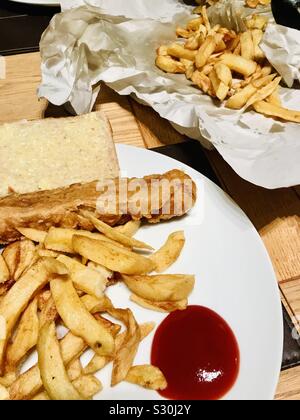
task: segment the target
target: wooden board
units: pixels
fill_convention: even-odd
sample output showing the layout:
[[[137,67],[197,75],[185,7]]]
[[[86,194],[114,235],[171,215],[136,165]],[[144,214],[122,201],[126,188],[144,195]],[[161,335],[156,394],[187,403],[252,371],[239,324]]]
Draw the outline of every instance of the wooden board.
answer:
[[[224,188],[249,216],[263,239],[272,260],[280,286],[284,302],[291,316],[295,319],[300,315],[300,187],[273,191],[257,187],[241,179],[233,171],[216,152],[206,152]],[[167,121],[163,120],[154,112],[150,109],[142,106],[127,97],[121,97],[104,86],[101,91],[101,95],[95,109],[101,109],[106,113],[110,120],[115,141],[141,147],[153,148],[160,145],[176,143],[185,139],[175,131]],[[64,108],[58,108],[48,104],[45,100],[37,101],[36,90],[40,80],[40,59],[38,53],[24,55],[12,56],[6,59],[7,69],[6,80],[0,80],[0,122],[14,121],[25,118],[34,119],[53,116],[58,117],[67,114]],[[277,399],[300,399],[300,368],[295,368],[282,373],[277,394]]]

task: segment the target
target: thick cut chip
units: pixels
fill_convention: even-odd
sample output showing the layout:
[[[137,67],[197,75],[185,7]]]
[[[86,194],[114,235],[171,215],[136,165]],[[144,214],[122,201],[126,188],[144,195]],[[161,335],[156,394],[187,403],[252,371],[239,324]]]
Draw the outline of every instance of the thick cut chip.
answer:
[[[98,231],[103,234],[110,239],[127,247],[132,248],[144,249],[153,250],[151,246],[126,235],[117,231],[112,227],[101,221],[97,219],[94,215],[87,211],[81,211],[82,215],[87,219],[90,220]]]
[[[120,348],[117,351],[115,357],[113,361],[113,369],[112,374],[111,385],[114,386],[125,379],[132,365],[138,349],[139,344],[141,340],[141,334],[139,326],[137,323],[131,310],[127,309],[111,309],[107,312],[115,318],[121,321],[125,324],[126,328],[126,332]]]
[[[117,231],[127,236],[129,236],[131,237],[135,235],[139,229],[141,225],[141,221],[137,221],[131,220],[124,225],[118,226],[114,228]]]
[[[256,62],[251,60],[246,59],[240,56],[234,54],[226,53],[221,56],[221,62],[228,66],[231,70],[243,75],[247,77],[255,73],[257,66]]]
[[[300,111],[296,111],[287,109],[273,104],[262,101],[253,104],[253,106],[256,112],[269,116],[274,117],[276,117],[286,121],[292,121],[290,122],[300,123]]]
[[[199,70],[200,69],[205,66],[207,62],[210,57],[214,52],[216,47],[216,42],[214,36],[209,35],[201,46],[197,53],[195,63],[196,61],[196,66]]]
[[[153,261],[155,265],[155,271],[160,273],[168,269],[172,265],[174,264],[179,257],[185,244],[185,237],[183,231],[180,231],[170,234],[165,244],[156,252],[149,257]]]
[[[45,239],[47,235],[47,232],[31,228],[23,228],[21,227],[16,229],[26,238],[34,242],[39,243],[44,243]]]
[[[184,74],[185,72],[185,67],[180,61],[176,61],[176,60],[169,56],[165,56],[159,55],[156,59],[156,66],[163,71],[169,73],[180,74]]]
[[[135,303],[144,308],[147,309],[159,312],[168,313],[173,312],[179,310],[184,310],[188,307],[188,301],[189,300],[185,299],[178,301],[168,301],[156,302],[145,299],[133,294],[130,296],[130,300]]]
[[[163,390],[167,387],[167,383],[166,379],[160,369],[154,366],[150,365],[140,365],[131,367],[126,377],[126,381],[134,384],[138,385],[147,389],[156,390]]]
[[[250,31],[246,31],[248,32],[243,32],[240,37],[241,49],[241,56],[246,59],[249,60],[253,60],[255,55],[255,51],[253,41],[252,36]]]
[[[129,276],[123,275],[122,278],[129,289],[135,294],[143,298],[153,302],[168,301],[179,301],[187,298],[193,290],[195,281],[195,276],[191,275],[176,275],[166,274],[164,275],[142,276]]]
[[[21,240],[23,241],[16,242],[9,245],[5,248],[2,255],[6,263],[10,273],[10,277],[16,281],[20,278],[23,273],[31,266],[35,259],[36,253],[35,247],[32,241],[28,240]]]
[[[69,257],[64,255],[60,255],[57,260],[64,264],[65,264],[69,271],[70,277],[76,288],[77,288],[88,294],[96,296],[98,298],[102,297],[104,290],[105,290],[108,279],[103,276],[97,271],[85,266],[84,265]]]
[[[109,363],[112,361],[112,358],[107,357],[103,357],[95,355],[84,369],[84,373],[87,374],[93,374],[97,372],[107,365]],[[141,336],[141,341],[145,338],[152,332],[155,327],[155,323],[151,322],[148,322],[140,325],[139,324]],[[117,353],[120,349],[126,335],[126,332],[123,332],[117,336],[115,341],[116,347],[116,351]]]
[[[6,263],[2,255],[0,253],[0,284],[4,283],[10,279],[10,273]]]
[[[168,50],[168,54],[173,57],[175,57],[179,59],[183,58],[192,61],[194,61],[196,56],[197,51],[192,51],[185,48],[182,45],[174,43],[174,44],[169,45]]]
[[[225,84],[227,86],[231,86],[232,84],[232,75],[231,71],[228,66],[221,62],[220,63],[216,63],[214,67],[217,76],[219,80]]]
[[[73,246],[75,251],[86,258],[92,261],[102,265],[113,271],[114,271],[126,274],[145,274],[155,270],[155,264],[148,258],[130,251],[124,248],[120,248],[110,243],[105,243],[101,241],[88,238],[77,235],[74,235],[73,240]]]
[[[43,384],[50,398],[54,400],[82,400],[83,398],[69,379],[64,365],[59,343],[56,336],[55,323],[46,323],[40,330],[37,348],[38,352],[38,363]]]
[[[257,89],[251,84],[249,84],[237,93],[227,100],[226,105],[227,108],[236,109],[240,109],[244,106],[245,106],[248,100],[256,93]]]
[[[3,400],[1,401],[5,400],[9,400],[9,393],[7,389],[7,388],[2,385],[0,385],[0,401]]]
[[[78,378],[72,382],[72,383],[77,390],[83,397],[85,399],[90,399],[95,395],[100,392],[103,388],[101,382],[95,377],[91,375],[83,375]]]
[[[1,302],[0,305],[0,376],[3,372],[4,364],[4,355],[8,340],[18,319],[36,292],[41,288],[46,285],[53,274],[64,276],[68,273],[66,267],[62,264],[54,259],[45,258],[37,261],[19,280],[8,292]]]
[[[89,312],[79,298],[74,287],[71,279],[63,281],[59,278],[51,280],[50,284],[51,292],[58,312],[66,326],[73,334],[78,336],[85,340],[88,345],[99,355],[114,355],[114,340],[112,335],[108,330],[98,323],[94,317]]]
[[[262,101],[268,97],[277,89],[281,79],[280,75],[279,77],[275,78],[272,82],[258,90],[247,102],[246,106],[248,107],[252,105],[254,103],[260,101]]]
[[[37,310],[37,299],[34,299],[30,305],[26,309],[22,316],[12,343],[8,346],[6,358],[6,371],[12,371],[16,370],[17,366],[32,348],[37,344],[39,329],[39,320]]]

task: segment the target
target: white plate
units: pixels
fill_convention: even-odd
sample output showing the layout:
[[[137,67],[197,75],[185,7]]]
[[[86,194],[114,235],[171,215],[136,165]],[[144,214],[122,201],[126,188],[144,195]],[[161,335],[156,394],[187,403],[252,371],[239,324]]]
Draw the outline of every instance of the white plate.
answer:
[[[273,399],[280,372],[283,346],[283,325],[281,303],[275,275],[269,257],[259,236],[252,224],[240,209],[225,193],[209,180],[194,170],[172,159],[150,151],[118,144],[117,149],[123,176],[143,176],[147,174],[161,173],[175,168],[185,170],[198,184],[198,199],[195,207],[189,215],[182,219],[156,225],[146,226],[136,236],[157,248],[163,244],[169,233],[176,230],[184,229],[187,240],[183,253],[170,272],[179,273],[196,274],[196,286],[189,300],[190,304],[204,305],[214,310],[228,322],[237,337],[241,356],[241,364],[239,376],[235,385],[225,398],[230,400],[245,399]],[[158,393],[124,382],[113,388],[110,387],[111,365],[97,375],[105,388],[96,398],[113,400],[130,399],[161,399]],[[139,323],[153,320],[159,325],[166,315],[143,309],[129,301],[129,291],[121,284],[116,284],[108,293],[116,307],[131,307]],[[149,363],[153,332],[140,346],[135,364]],[[85,354],[82,360],[85,365],[89,359]]]
[[[56,0],[9,0],[16,3],[18,3],[34,5],[54,6],[60,6],[60,2]]]

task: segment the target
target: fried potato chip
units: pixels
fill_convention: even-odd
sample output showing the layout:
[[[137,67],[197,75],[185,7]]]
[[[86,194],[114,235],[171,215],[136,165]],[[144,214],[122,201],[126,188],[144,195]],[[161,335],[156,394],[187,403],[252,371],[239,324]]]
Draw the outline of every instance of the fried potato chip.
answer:
[[[106,278],[99,272],[91,268],[87,267],[73,259],[69,257],[64,255],[60,255],[57,260],[64,264],[68,268],[70,277],[76,288],[79,289],[88,294],[93,295],[98,298],[102,297],[104,291],[109,278]]]
[[[124,248],[120,248],[110,243],[105,243],[101,241],[92,239],[77,235],[74,235],[73,240],[73,247],[76,252],[88,259],[104,266],[113,271],[114,271],[126,274],[143,274],[151,272],[155,269],[154,263],[148,258],[130,251]]]
[[[249,60],[253,60],[255,55],[255,53],[253,41],[252,36],[250,31],[246,31],[248,32],[243,32],[240,37],[241,49],[241,56],[246,59]]]
[[[268,23],[268,18],[262,15],[253,14],[250,18],[245,21],[245,23],[248,29],[256,29],[265,30],[266,27]]]
[[[273,93],[268,97],[265,100],[270,103],[277,106],[282,107],[281,100],[279,94],[279,88],[275,89]]]
[[[226,53],[221,56],[221,62],[229,67],[230,69],[231,70],[236,72],[247,77],[255,73],[257,67],[257,63],[254,61],[246,59],[243,57],[236,55],[228,53]]]
[[[39,257],[44,257],[57,258],[60,254],[58,252],[45,249],[39,249],[38,248],[37,253]]]
[[[120,348],[116,352],[115,357],[113,361],[113,367],[111,383],[112,387],[116,385],[125,379],[133,363],[136,354],[138,349],[139,344],[141,340],[141,334],[139,326],[136,321],[132,312],[130,309],[109,309],[108,313],[115,318],[121,321],[125,324],[126,328],[126,332]]]
[[[99,313],[95,313],[94,316],[98,323],[102,324],[113,336],[114,337],[116,337],[119,332],[120,332],[121,328],[122,327],[118,324],[116,324],[100,315]]]
[[[132,237],[133,236],[137,233],[141,225],[141,221],[137,221],[131,220],[124,225],[118,226],[113,228],[118,232],[121,233],[124,235]]]
[[[107,308],[113,307],[113,306],[109,298],[105,295],[104,295],[100,298],[86,294],[80,298],[81,301],[90,313],[95,314],[93,313],[106,312]]]
[[[214,68],[217,76],[219,80],[225,84],[225,85],[230,87],[232,84],[232,75],[231,71],[228,66],[221,62],[214,64]]]
[[[168,47],[167,45],[164,45],[160,46],[157,50],[157,54],[161,56],[168,56]]]
[[[201,35],[202,34],[198,33],[188,38],[188,39],[184,45],[184,49],[185,48],[189,50],[198,50],[201,44]],[[193,65],[194,61],[194,60],[187,60],[190,61]]]
[[[30,266],[34,262],[36,254],[35,247],[32,241],[26,239],[21,241],[12,243],[5,248],[2,255],[5,261],[10,273],[10,277],[17,281],[21,276]]]
[[[30,268],[26,272],[12,288],[8,292],[0,303],[0,374],[3,373],[4,365],[4,355],[8,340],[18,319],[34,295],[39,289],[47,284],[52,274],[62,275],[66,275],[67,273],[66,267],[54,259],[48,259],[44,258],[39,260]]]
[[[259,29],[253,29],[251,32],[252,39],[253,43],[254,51],[254,57],[255,61],[260,61],[264,60],[265,56],[264,52],[263,52],[259,46],[260,43],[263,37],[263,31]]]
[[[256,88],[251,84],[249,84],[238,92],[228,99],[226,103],[226,107],[232,109],[240,109],[244,106],[245,106],[248,100],[257,92],[257,88]]]
[[[188,31],[197,31],[202,23],[203,23],[203,21],[202,17],[198,17],[200,18],[196,18],[188,22],[188,23],[186,27]]]
[[[129,276],[123,275],[122,278],[129,289],[135,294],[143,298],[154,302],[167,301],[179,301],[187,298],[193,290],[195,281],[195,276],[189,275],[182,275],[178,274],[174,275],[170,274],[161,275],[145,276]]]
[[[6,372],[4,376],[0,377],[0,385],[5,386],[3,387],[9,388],[15,381],[17,377],[17,373],[14,371],[12,372]]]
[[[78,296],[74,287],[71,279],[63,281],[59,278],[50,280],[50,289],[58,312],[67,327],[73,334],[83,338],[88,345],[99,355],[112,355],[114,352],[114,340],[112,334],[105,328],[96,321],[86,308]]]
[[[82,367],[81,363],[80,358],[76,358],[70,363],[67,369],[67,373],[70,380],[73,381],[79,378],[82,374]]]
[[[6,263],[2,255],[0,253],[0,282],[1,284],[4,283],[10,279],[10,273]]]
[[[179,61],[174,60],[172,57],[168,56],[163,56],[159,55],[156,59],[156,66],[163,71],[169,73],[180,74],[184,74],[185,72],[185,66]]]
[[[196,66],[199,70],[200,69],[205,66],[210,56],[214,53],[216,46],[216,41],[214,37],[215,36],[209,35],[199,49],[196,56],[195,60]]]
[[[42,400],[46,401],[51,400],[48,394],[44,391],[42,392],[41,392],[36,395],[32,398],[30,399],[33,400]]]
[[[263,87],[267,85],[271,82],[272,82],[276,75],[277,74],[272,74],[268,75],[261,77],[260,76],[254,80],[253,81],[253,78],[251,82],[254,87],[259,88]]]
[[[25,400],[30,399],[39,392],[40,392],[43,386],[41,379],[40,371],[38,365],[34,365],[34,366],[19,376],[14,382],[9,389],[10,395],[10,400]],[[69,332],[59,343],[64,364],[67,365],[75,358],[77,358],[86,348],[86,344],[82,338],[76,336]]]
[[[34,242],[39,243],[44,243],[45,239],[47,235],[47,232],[35,229],[19,227],[19,228],[16,229],[26,238]]]
[[[168,301],[156,302],[145,299],[138,296],[134,294],[130,295],[130,300],[135,303],[144,308],[147,309],[159,312],[168,313],[173,312],[179,310],[184,310],[188,307],[188,301],[189,300],[185,299],[178,301]]]
[[[183,58],[191,61],[195,61],[196,54],[197,52],[196,51],[192,51],[187,49],[183,46],[179,44],[174,43],[168,46],[168,54],[173,57],[178,58],[178,59]]]
[[[58,314],[54,300],[50,291],[50,295],[48,299],[43,306],[40,313],[39,318],[39,324],[40,328],[46,323],[52,322],[56,320],[58,318]]]
[[[254,102],[253,106],[256,112],[263,114],[267,116],[276,117],[286,121],[292,121],[290,122],[300,123],[300,111],[288,110],[290,109],[283,108],[273,104],[262,101]]]
[[[210,80],[213,88],[213,92],[216,97],[216,92],[217,92],[219,88],[220,82],[214,69],[213,69],[209,75]]]
[[[147,389],[156,390],[164,390],[167,386],[167,382],[163,374],[160,369],[154,366],[150,365],[138,365],[130,368],[125,380],[128,382],[138,385]]]
[[[83,398],[87,400],[92,398],[95,395],[100,392],[103,388],[103,387],[100,381],[95,377],[91,375],[83,375],[78,378],[72,382],[73,385],[77,390],[83,397]]]
[[[71,382],[67,374],[64,364],[59,344],[56,336],[55,323],[47,323],[40,329],[37,347],[38,353],[38,364],[43,385],[52,400],[82,400],[83,398]]]
[[[99,371],[100,370],[113,360],[112,358],[95,355],[84,369],[84,374],[93,374]],[[140,325],[141,341],[145,338],[152,332],[155,327],[155,323],[151,322],[147,322]],[[115,342],[116,348],[116,352],[120,349],[124,340],[126,333],[125,331],[117,336]]]
[[[177,37],[188,39],[191,35],[190,31],[188,31],[188,30],[181,27],[177,27],[176,32]]]
[[[143,249],[154,250],[151,246],[121,233],[105,223],[97,219],[94,215],[87,211],[82,211],[81,214],[87,219],[92,222],[96,229],[110,239],[125,246],[125,247]]]
[[[255,103],[255,102],[262,101],[271,95],[277,88],[282,78],[280,76],[275,78],[272,82],[267,85],[263,87],[259,90],[247,101],[246,106],[247,107],[248,107]]]
[[[204,74],[205,73],[199,71],[195,71],[193,74],[192,79],[193,83],[195,84],[205,93],[209,92],[212,87],[211,82],[208,76]]]
[[[39,320],[37,311],[38,307],[37,299],[34,299],[24,312],[22,316],[12,343],[8,345],[6,356],[6,371],[15,371],[18,365],[30,350],[37,344],[39,329]]]
[[[149,257],[153,261],[155,265],[155,271],[160,273],[168,269],[172,265],[174,264],[179,257],[185,244],[185,237],[183,231],[178,231],[170,234],[165,244],[156,252]]]
[[[7,388],[2,385],[0,385],[0,400],[9,400],[9,393],[7,389]]]

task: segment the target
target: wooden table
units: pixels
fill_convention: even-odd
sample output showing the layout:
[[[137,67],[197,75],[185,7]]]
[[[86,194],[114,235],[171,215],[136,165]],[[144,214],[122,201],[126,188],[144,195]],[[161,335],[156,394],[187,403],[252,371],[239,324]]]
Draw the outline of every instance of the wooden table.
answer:
[[[284,304],[300,332],[300,187],[272,191],[257,187],[243,180],[238,176],[233,171],[216,152],[207,152],[208,157],[223,187],[243,209],[255,225],[263,240],[271,257],[277,276]],[[104,86],[96,108],[101,109],[108,114],[113,130],[114,140],[118,143],[125,143],[140,147],[150,148],[183,141],[183,137],[174,130],[167,121],[162,119],[150,109],[142,106],[127,97],[121,97]],[[40,61],[39,52],[21,55],[6,57],[6,80],[0,80],[0,123],[22,119],[34,119],[52,116],[60,116],[65,112],[48,104],[46,100],[38,100],[36,94],[37,87],[40,82]],[[278,387],[276,399],[300,400],[300,366],[283,372]]]

